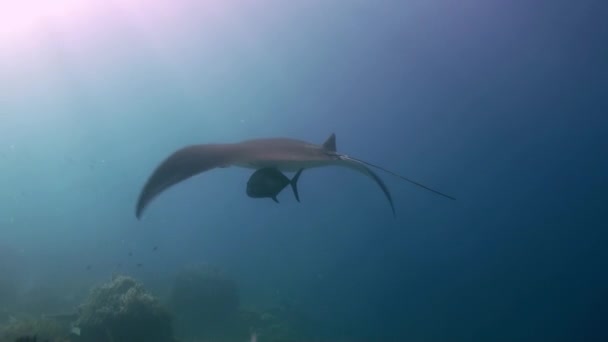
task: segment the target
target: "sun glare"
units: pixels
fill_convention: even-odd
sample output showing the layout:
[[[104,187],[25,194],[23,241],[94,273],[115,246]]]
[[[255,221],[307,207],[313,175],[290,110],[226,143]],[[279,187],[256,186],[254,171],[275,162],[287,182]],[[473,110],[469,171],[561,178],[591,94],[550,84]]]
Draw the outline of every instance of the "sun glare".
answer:
[[[21,0],[17,1],[5,1],[0,8],[0,42],[5,43],[18,43],[23,41],[33,34],[45,29],[50,25],[56,24],[63,25],[73,20],[77,20],[91,9],[94,0]]]

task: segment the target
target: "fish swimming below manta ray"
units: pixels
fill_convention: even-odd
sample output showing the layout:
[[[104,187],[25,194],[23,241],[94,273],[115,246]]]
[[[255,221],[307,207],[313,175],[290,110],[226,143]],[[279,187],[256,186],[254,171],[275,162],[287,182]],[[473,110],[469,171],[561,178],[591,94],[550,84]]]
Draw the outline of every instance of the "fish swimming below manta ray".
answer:
[[[454,198],[391,171],[365,161],[337,152],[335,134],[332,134],[324,143],[320,145],[289,138],[265,138],[248,140],[236,143],[216,144],[202,144],[186,146],[174,152],[158,165],[142,188],[137,202],[135,211],[136,217],[140,219],[144,211],[153,199],[172,186],[196,175],[212,169],[233,166],[248,168],[258,170],[266,168],[271,168],[284,172],[294,172],[311,168],[330,166],[341,166],[357,171],[374,180],[383,192],[391,207],[393,215],[395,215],[394,205],[390,192],[382,180],[369,167],[377,168],[441,196],[454,200]]]
[[[291,180],[280,171],[274,168],[261,168],[253,173],[247,183],[246,192],[249,197],[254,198],[270,198],[278,204],[277,196],[287,185],[291,185],[295,197],[298,202],[300,201],[297,186],[297,182],[303,170],[304,169],[300,169]]]

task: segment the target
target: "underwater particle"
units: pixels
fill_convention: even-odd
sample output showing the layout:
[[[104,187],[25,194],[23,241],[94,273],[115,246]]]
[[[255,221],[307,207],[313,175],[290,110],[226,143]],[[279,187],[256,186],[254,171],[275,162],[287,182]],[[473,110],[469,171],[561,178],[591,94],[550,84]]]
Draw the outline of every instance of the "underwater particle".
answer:
[[[87,265],[86,268],[87,271],[90,271],[91,269],[91,265]]]
[[[139,268],[143,266],[143,263],[138,263],[135,265]]]
[[[134,254],[130,251],[129,250],[128,256],[132,256]]]
[[[152,249],[153,251],[157,251],[158,250],[158,246],[154,246]]]

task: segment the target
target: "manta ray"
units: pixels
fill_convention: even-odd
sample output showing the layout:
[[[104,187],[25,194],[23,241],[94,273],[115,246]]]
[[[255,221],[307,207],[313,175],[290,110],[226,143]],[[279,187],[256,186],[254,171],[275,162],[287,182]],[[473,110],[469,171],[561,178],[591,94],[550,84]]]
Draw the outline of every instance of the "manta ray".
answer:
[[[172,186],[198,174],[217,168],[223,168],[233,166],[253,169],[272,168],[285,172],[293,172],[312,168],[328,166],[342,166],[359,172],[373,180],[380,188],[389,202],[394,217],[395,207],[390,193],[384,182],[368,166],[377,168],[425,189],[447,198],[454,200],[454,198],[391,171],[365,161],[336,152],[336,134],[331,134],[329,138],[321,145],[289,138],[264,138],[247,140],[236,143],[189,145],[177,150],[160,163],[150,176],[140,192],[135,211],[136,217],[140,219],[144,211],[153,199]]]

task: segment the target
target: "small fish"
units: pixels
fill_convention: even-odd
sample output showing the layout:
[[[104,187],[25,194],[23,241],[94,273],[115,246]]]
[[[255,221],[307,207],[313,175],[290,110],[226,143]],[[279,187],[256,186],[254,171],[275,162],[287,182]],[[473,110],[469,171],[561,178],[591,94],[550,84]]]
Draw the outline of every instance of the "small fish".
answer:
[[[158,250],[158,246],[154,246],[152,250],[154,251]]]
[[[87,265],[86,268],[87,271],[91,270],[91,265]]]
[[[130,256],[134,255],[133,254],[131,251],[127,254]]]
[[[276,202],[279,203],[276,196],[289,184],[292,188],[297,201],[300,202],[297,186],[297,182],[303,170],[304,169],[300,169],[291,180],[276,168],[261,168],[253,173],[247,183],[247,187],[246,192],[249,197],[256,198],[270,198]]]
[[[137,263],[136,265],[138,268],[143,266],[143,263]]]

